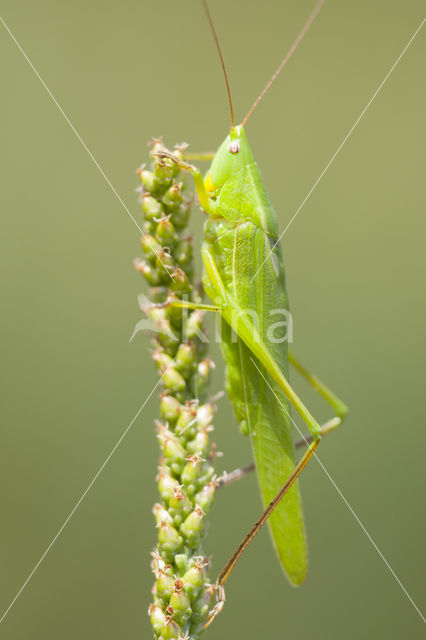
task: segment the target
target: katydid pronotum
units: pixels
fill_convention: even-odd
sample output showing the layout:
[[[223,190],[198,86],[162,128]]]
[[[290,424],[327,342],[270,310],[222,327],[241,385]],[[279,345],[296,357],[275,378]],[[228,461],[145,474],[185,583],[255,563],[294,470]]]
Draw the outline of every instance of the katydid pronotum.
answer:
[[[304,581],[307,569],[307,554],[304,521],[297,478],[314,454],[322,436],[341,424],[347,412],[345,404],[314,376],[308,373],[287,350],[287,343],[268,331],[272,311],[277,309],[289,311],[277,218],[264,186],[260,172],[249,147],[244,128],[249,118],[297,47],[325,1],[320,0],[277,70],[239,126],[235,126],[229,85],[221,51],[207,4],[202,0],[216,43],[224,72],[231,114],[231,130],[215,154],[204,178],[199,169],[167,152],[156,154],[166,163],[175,163],[192,175],[201,207],[207,215],[202,250],[204,288],[213,304],[194,304],[170,299],[164,304],[209,310],[219,313],[222,322],[221,345],[227,372],[227,390],[242,431],[250,434],[259,484],[265,511],[244,539],[219,575],[215,586],[217,603],[211,612],[206,627],[221,610],[224,602],[224,585],[237,561],[261,526],[268,520],[273,542],[282,565],[290,581],[297,586]],[[336,415],[321,427],[287,380],[289,364],[293,365],[312,385],[332,407]],[[309,429],[311,435],[297,445],[304,444],[308,447],[299,461],[295,462],[290,405],[295,408]]]

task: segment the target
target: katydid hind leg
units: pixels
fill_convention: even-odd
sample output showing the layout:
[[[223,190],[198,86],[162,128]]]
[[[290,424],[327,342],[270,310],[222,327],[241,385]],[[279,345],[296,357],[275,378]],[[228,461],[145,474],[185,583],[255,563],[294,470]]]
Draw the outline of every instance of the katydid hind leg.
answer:
[[[340,398],[332,391],[315,375],[309,372],[290,351],[288,354],[288,360],[295,368],[330,405],[333,409],[342,423],[348,412],[348,408]]]

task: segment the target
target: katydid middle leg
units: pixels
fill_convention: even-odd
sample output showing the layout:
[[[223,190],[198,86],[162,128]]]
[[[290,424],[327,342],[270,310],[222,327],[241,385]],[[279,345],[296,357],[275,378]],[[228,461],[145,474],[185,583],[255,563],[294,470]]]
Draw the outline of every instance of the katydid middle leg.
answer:
[[[183,308],[197,310],[217,312],[223,312],[223,307],[219,305],[214,305],[188,301],[176,298],[168,298],[165,302],[157,303],[153,303],[149,306],[156,308],[165,308],[171,306],[178,308]]]

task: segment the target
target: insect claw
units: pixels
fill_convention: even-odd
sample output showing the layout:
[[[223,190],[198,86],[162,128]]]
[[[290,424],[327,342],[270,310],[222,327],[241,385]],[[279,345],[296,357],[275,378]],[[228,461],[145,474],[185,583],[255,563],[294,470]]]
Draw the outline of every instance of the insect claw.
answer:
[[[203,627],[203,629],[205,629],[211,625],[215,619],[221,612],[223,608],[224,604],[224,602],[218,602],[213,608],[210,612],[209,612],[207,621]]]
[[[151,155],[160,159],[168,159],[180,167],[181,169],[191,171],[195,171],[196,169],[194,166],[185,162],[181,159],[173,154],[167,151],[163,150],[156,150],[158,151],[153,151]]]
[[[225,591],[223,586],[217,583],[211,587],[216,595],[216,599],[217,601],[213,608],[210,611],[208,615],[207,622],[204,624],[203,629],[207,628],[215,619],[221,612],[224,606],[226,598],[225,597]]]
[[[166,151],[160,150],[152,152],[152,156],[161,159],[165,159],[165,158],[169,159],[175,163],[176,165],[180,162],[178,158],[171,153]]]

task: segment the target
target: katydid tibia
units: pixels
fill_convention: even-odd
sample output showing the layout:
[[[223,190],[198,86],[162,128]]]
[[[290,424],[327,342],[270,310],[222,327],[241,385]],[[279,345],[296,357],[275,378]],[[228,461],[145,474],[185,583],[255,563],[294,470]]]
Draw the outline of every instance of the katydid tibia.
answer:
[[[277,218],[264,186],[262,178],[247,141],[244,126],[253,111],[295,49],[317,14],[324,0],[319,2],[275,74],[240,125],[234,125],[229,87],[217,37],[206,4],[203,0],[216,42],[224,70],[231,110],[231,130],[215,154],[207,174],[203,177],[199,169],[168,153],[157,153],[166,162],[174,162],[192,175],[201,206],[207,215],[202,246],[202,258],[204,266],[203,285],[213,304],[200,305],[169,300],[166,304],[181,305],[215,311],[220,315],[222,323],[222,349],[227,371],[227,390],[242,430],[250,434],[259,484],[265,511],[233,555],[219,576],[216,585],[218,603],[210,616],[211,621],[222,607],[224,598],[223,586],[238,559],[259,528],[268,520],[274,545],[289,580],[297,586],[304,581],[307,569],[307,554],[304,521],[297,478],[313,455],[323,434],[340,425],[347,411],[346,406],[315,377],[309,374],[288,352],[283,327],[270,333],[271,313],[276,309],[289,311]],[[289,362],[329,401],[337,416],[321,427],[288,382]],[[310,432],[306,450],[299,462],[295,462],[290,405],[297,410]]]

